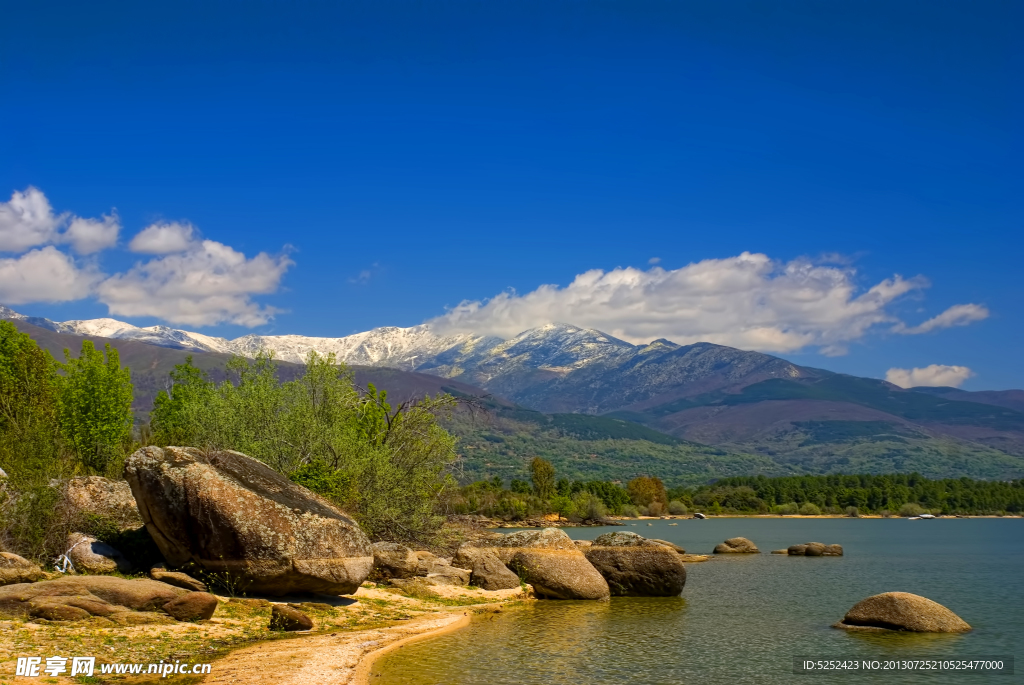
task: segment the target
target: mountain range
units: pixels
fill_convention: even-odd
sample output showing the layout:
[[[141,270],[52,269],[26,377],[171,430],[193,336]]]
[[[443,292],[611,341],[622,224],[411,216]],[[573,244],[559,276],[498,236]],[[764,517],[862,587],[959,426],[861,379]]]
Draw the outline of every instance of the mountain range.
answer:
[[[487,398],[508,419],[500,431],[555,430],[568,435],[564,423],[538,416],[587,415],[643,427],[676,440],[754,456],[797,472],[917,471],[934,475],[969,475],[993,478],[1024,478],[1024,390],[968,392],[952,388],[900,388],[882,380],[856,377],[798,365],[774,356],[706,343],[680,345],[663,339],[636,346],[599,331],[565,324],[551,324],[528,330],[510,339],[466,333],[443,334],[426,324],[407,328],[387,327],[338,338],[248,335],[231,340],[160,326],[141,328],[109,318],[60,322],[28,317],[0,306],[0,318],[10,319],[54,352],[83,337],[114,340],[133,373],[140,402],[150,401],[172,366],[191,354],[199,365],[216,372],[231,355],[253,356],[260,348],[273,351],[285,374],[297,373],[311,349],[354,367],[359,379],[407,395],[441,391]],[[501,459],[495,441],[479,443],[480,469]]]

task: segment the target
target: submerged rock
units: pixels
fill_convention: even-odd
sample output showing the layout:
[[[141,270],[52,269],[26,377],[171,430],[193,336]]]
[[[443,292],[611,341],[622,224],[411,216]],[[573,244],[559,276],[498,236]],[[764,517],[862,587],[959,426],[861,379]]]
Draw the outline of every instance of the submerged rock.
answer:
[[[761,553],[754,543],[747,539],[742,537],[735,537],[726,540],[715,547],[714,554],[735,553]]]
[[[6,552],[0,552],[0,586],[14,584],[35,582],[43,578],[44,574],[38,565],[12,553]]]
[[[887,592],[867,598],[853,606],[841,621],[832,627],[851,630],[885,630],[919,632],[953,633],[966,632],[973,628],[946,607],[922,596],[903,592]]]
[[[227,575],[243,591],[280,595],[302,591],[335,594],[352,594],[370,573],[374,560],[371,544],[355,522],[330,503],[246,455],[230,451],[208,453],[192,448],[170,447],[146,447],[134,453],[126,463],[125,474],[149,533],[170,565],[180,567],[193,564],[205,571]]]
[[[790,546],[785,552],[789,555],[794,556],[843,556],[843,547],[837,544],[829,545],[816,542],[810,542],[802,544]]]
[[[686,572],[680,553],[665,544],[646,539],[632,532],[617,532],[599,536],[585,552],[586,558],[607,581],[611,594],[615,596],[676,596],[680,594],[686,582]]]

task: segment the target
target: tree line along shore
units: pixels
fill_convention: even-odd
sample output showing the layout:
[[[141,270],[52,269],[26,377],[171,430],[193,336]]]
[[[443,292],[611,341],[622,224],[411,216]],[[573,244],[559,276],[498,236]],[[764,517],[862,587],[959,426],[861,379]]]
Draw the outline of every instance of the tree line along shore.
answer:
[[[60,484],[75,476],[99,475],[120,480],[127,457],[143,446],[187,445],[206,450],[235,450],[248,455],[348,512],[372,540],[405,541],[428,545],[445,543],[449,517],[471,514],[509,522],[556,516],[574,522],[598,522],[610,516],[749,515],[995,515],[1024,513],[1024,481],[930,480],[915,474],[769,477],[734,477],[695,487],[666,488],[656,474],[639,475],[626,483],[561,479],[550,461],[524,454],[530,479],[495,479],[459,484],[457,440],[445,427],[447,418],[460,410],[460,399],[445,395],[392,404],[383,389],[357,387],[349,370],[332,358],[310,354],[303,375],[291,381],[279,381],[273,356],[261,353],[252,359],[237,357],[227,365],[226,379],[218,383],[188,361],[172,370],[146,421],[133,415],[131,374],[110,345],[101,351],[86,340],[77,356],[66,350],[64,361],[57,361],[7,321],[0,326],[0,547],[47,564],[64,551],[67,533],[72,529],[102,538],[120,534],[108,521],[68,521]]]

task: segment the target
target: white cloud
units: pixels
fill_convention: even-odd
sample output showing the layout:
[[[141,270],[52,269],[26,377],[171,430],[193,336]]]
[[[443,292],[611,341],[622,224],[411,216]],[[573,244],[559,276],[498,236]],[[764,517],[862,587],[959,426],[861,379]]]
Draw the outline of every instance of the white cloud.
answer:
[[[275,292],[284,274],[293,263],[287,256],[274,257],[261,253],[250,259],[226,245],[209,240],[193,243],[187,251],[153,259],[136,265],[126,273],[116,275],[102,282],[97,289],[99,300],[107,304],[112,315],[157,317],[173,323],[202,326],[228,322],[252,327],[266,323],[277,310],[260,306],[251,300],[251,295]]]
[[[24,192],[14,191],[9,202],[0,202],[0,251],[21,252],[29,248],[51,242],[55,239],[57,228],[63,220],[62,216],[55,215],[51,206],[45,195],[39,190],[30,186]]]
[[[654,265],[658,264],[662,261],[660,257],[653,257],[648,260],[648,264]]]
[[[926,367],[909,369],[895,368],[889,369],[886,374],[887,381],[903,388],[926,386],[931,387],[958,387],[966,380],[974,376],[974,372],[970,368],[963,366],[954,366],[933,364]]]
[[[91,254],[115,246],[121,226],[116,212],[99,220],[76,217],[72,218],[67,228],[59,237],[59,242],[70,243],[73,249],[80,254]]]
[[[159,223],[148,226],[133,238],[129,245],[129,249],[134,252],[149,254],[168,254],[186,251],[194,243],[195,229],[190,223],[172,222],[170,223]]]
[[[962,304],[952,306],[940,314],[914,327],[906,327],[902,323],[893,328],[897,332],[905,334],[922,334],[941,329],[957,326],[965,326],[977,321],[985,320],[990,314],[989,310],[983,305],[971,304]]]
[[[87,297],[100,275],[93,271],[79,269],[71,257],[50,246],[33,250],[19,257],[0,259],[0,301],[14,305],[36,302],[63,302]]]
[[[894,276],[864,291],[858,286],[853,268],[826,266],[806,260],[779,263],[762,254],[744,253],[736,257],[704,260],[675,270],[619,268],[607,272],[594,270],[578,275],[569,286],[544,285],[522,296],[508,291],[485,301],[466,301],[430,322],[438,329],[471,331],[508,337],[545,323],[564,322],[597,329],[638,344],[662,337],[684,344],[705,341],[742,348],[774,352],[790,352],[814,345],[827,354],[844,354],[844,344],[862,337],[877,324],[899,322],[886,308],[900,296],[928,286],[926,279]]]

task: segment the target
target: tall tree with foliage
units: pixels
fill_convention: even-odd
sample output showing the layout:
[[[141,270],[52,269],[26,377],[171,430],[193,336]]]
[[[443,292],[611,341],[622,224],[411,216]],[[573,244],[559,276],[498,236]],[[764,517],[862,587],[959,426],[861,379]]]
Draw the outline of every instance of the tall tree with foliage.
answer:
[[[626,488],[632,502],[637,506],[650,507],[654,502],[666,507],[668,502],[667,493],[664,485],[660,478],[645,476],[635,478],[628,482]]]
[[[548,461],[539,457],[534,457],[530,463],[531,478],[533,483],[534,491],[537,496],[544,500],[550,500],[556,491],[556,472],[554,466]]]
[[[177,444],[213,449],[233,449],[252,456],[349,511],[373,537],[395,539],[425,539],[441,524],[438,503],[455,484],[447,471],[457,459],[453,437],[437,424],[437,415],[454,407],[455,400],[447,395],[391,406],[385,393],[371,386],[361,395],[353,384],[352,374],[331,355],[325,357],[311,351],[302,378],[281,384],[272,355],[260,352],[254,359],[236,358],[228,364],[228,380],[217,386],[189,361],[172,371],[170,388],[157,395],[152,416],[153,440],[159,444]]]
[[[118,351],[107,344],[101,353],[90,340],[84,340],[79,358],[73,358],[69,350],[65,349],[65,362],[59,366],[64,375],[59,378],[59,418],[64,438],[83,466],[93,472],[117,476],[131,437],[133,418],[131,408],[133,393],[130,370],[121,366]]]

